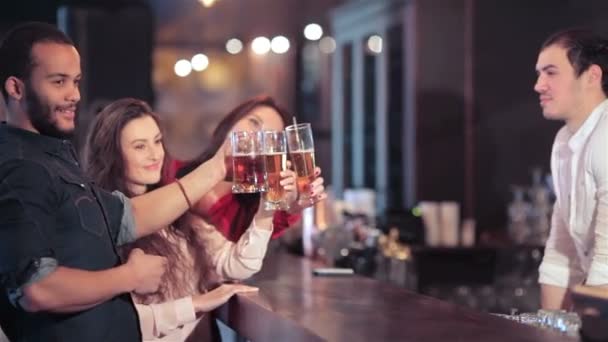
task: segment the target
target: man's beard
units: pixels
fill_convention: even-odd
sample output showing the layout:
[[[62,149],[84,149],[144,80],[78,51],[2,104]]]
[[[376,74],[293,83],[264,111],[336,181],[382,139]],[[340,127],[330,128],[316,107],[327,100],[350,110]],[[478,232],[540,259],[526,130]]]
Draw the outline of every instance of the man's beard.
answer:
[[[43,135],[61,139],[71,139],[75,130],[65,131],[60,129],[57,125],[56,121],[53,121],[53,107],[47,102],[42,100],[40,96],[36,92],[29,84],[29,82],[26,82],[26,102],[28,114],[32,125],[39,133]]]

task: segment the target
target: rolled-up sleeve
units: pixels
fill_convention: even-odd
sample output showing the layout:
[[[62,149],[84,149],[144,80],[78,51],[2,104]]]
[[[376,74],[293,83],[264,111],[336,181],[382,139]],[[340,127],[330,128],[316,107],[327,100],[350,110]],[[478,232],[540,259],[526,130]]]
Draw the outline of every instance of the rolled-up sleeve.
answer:
[[[543,259],[539,269],[539,283],[566,288],[574,284],[578,284],[582,282],[584,278],[584,273],[580,265],[577,254],[576,248],[572,239],[570,236],[566,225],[562,218],[559,204],[555,202],[551,222],[551,230],[546,245]]]
[[[18,300],[22,287],[43,278],[54,271],[58,265],[52,244],[55,226],[55,214],[57,207],[57,196],[54,180],[43,166],[33,162],[21,160],[14,160],[1,164],[0,169],[0,280],[2,288],[7,291],[12,300]]]
[[[127,197],[122,193],[118,191],[115,191],[111,194],[120,200],[122,209],[122,215],[120,216],[120,220],[119,231],[117,239],[117,245],[122,245],[136,240],[136,226],[131,203],[128,197]]]
[[[136,240],[136,228],[131,203],[128,197],[119,191],[108,192],[102,189],[97,188],[96,193],[100,198],[103,203],[104,208],[109,217],[110,230],[112,231],[113,237],[117,246],[120,246],[132,242]]]
[[[597,202],[597,208],[595,214],[593,232],[594,232],[595,246],[593,252],[591,264],[588,274],[586,283],[589,285],[608,285],[608,152],[605,151],[608,144],[607,130],[604,123],[603,134],[594,136],[593,149],[590,154],[591,160],[591,170],[593,175],[597,190],[596,198]]]

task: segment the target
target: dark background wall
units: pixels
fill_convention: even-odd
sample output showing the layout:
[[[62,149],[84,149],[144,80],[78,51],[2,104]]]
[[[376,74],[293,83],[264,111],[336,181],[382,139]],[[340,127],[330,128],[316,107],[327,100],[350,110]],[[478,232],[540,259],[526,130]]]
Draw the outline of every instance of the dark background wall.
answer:
[[[418,49],[415,74],[416,80],[416,92],[417,150],[417,200],[454,200],[462,203],[464,191],[464,141],[463,137],[464,123],[463,81],[464,77],[464,1],[425,0],[416,2],[416,45]]]

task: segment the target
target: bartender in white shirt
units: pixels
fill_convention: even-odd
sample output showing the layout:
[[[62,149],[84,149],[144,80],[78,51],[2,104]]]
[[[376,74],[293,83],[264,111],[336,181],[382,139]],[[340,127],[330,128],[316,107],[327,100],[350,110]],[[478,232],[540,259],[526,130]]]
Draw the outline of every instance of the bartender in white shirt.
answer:
[[[541,306],[546,309],[568,308],[570,304],[568,289],[577,284],[598,285],[608,285],[608,100],[608,41],[587,30],[571,29],[554,34],[541,47],[536,66],[538,76],[534,89],[538,94],[544,117],[553,120],[563,120],[565,124],[556,135],[551,154],[551,166],[557,198],[552,215],[550,235],[546,245],[544,257],[539,269],[541,289]]]

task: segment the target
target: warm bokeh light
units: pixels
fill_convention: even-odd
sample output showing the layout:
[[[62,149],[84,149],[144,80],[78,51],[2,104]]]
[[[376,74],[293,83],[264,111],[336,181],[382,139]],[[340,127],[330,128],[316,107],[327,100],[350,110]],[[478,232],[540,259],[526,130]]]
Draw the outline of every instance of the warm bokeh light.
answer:
[[[306,26],[304,30],[304,35],[306,39],[315,41],[321,38],[323,34],[323,30],[320,25],[319,25],[315,23],[311,23]]]
[[[175,63],[174,70],[176,75],[181,77],[185,77],[189,75],[190,74],[192,70],[192,66],[189,60],[181,59]]]
[[[233,54],[237,54],[241,52],[243,48],[243,44],[239,39],[233,38],[229,40],[228,40],[226,44],[226,49],[228,53]]]
[[[335,40],[331,37],[327,36],[322,38],[319,42],[319,49],[324,53],[329,54],[334,52],[336,48],[336,44]]]
[[[272,39],[271,44],[271,48],[274,53],[281,54],[285,53],[289,50],[290,46],[290,42],[289,41],[286,37],[282,36],[277,36]]]
[[[192,69],[199,72],[205,70],[209,65],[209,61],[208,57],[204,54],[200,53],[202,54],[196,54],[196,55],[192,57],[191,62]]]
[[[269,52],[271,47],[271,43],[269,39],[265,37],[257,37],[252,41],[251,46],[252,49],[255,54],[261,55],[265,54]]]
[[[374,53],[378,54],[382,52],[383,42],[381,37],[377,35],[373,35],[368,38],[367,44],[370,51]]]
[[[199,0],[199,1],[203,6],[208,8],[214,5],[216,1],[217,0]]]

